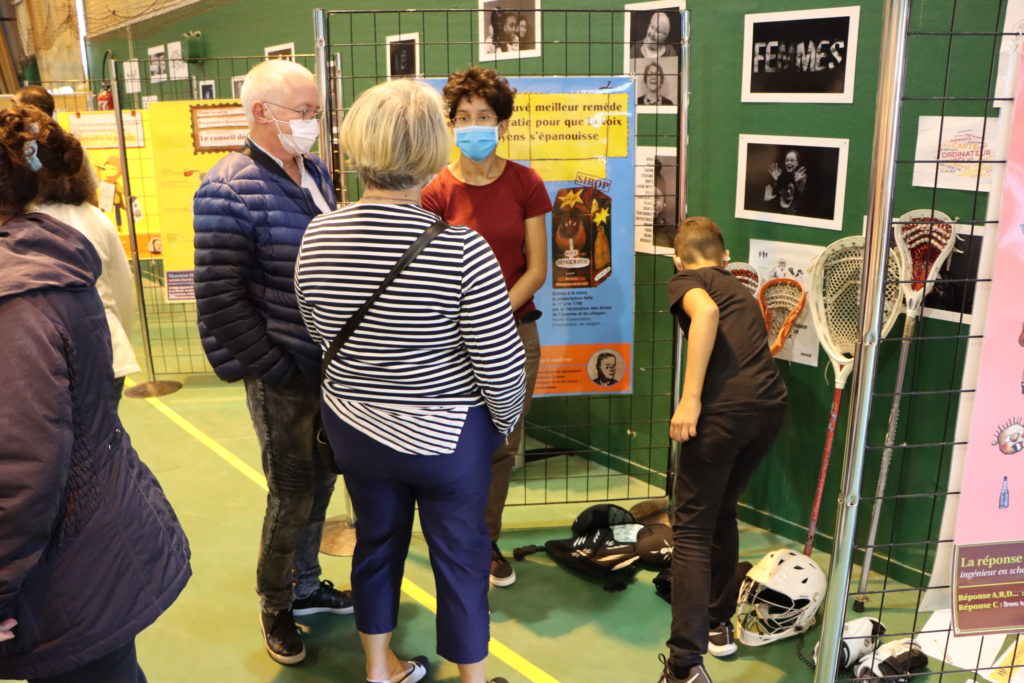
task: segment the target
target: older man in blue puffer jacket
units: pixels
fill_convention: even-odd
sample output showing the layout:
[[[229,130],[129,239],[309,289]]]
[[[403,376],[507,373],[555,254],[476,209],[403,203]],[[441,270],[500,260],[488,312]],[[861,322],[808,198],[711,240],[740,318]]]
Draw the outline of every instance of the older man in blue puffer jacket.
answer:
[[[195,284],[199,327],[205,352],[218,376],[227,381],[244,380],[248,406],[259,442],[269,491],[258,560],[256,588],[261,600],[261,625],[268,654],[282,664],[296,664],[305,657],[305,649],[293,617],[321,612],[352,613],[351,595],[320,579],[318,551],[327,506],[336,480],[317,453],[315,433],[319,427],[319,347],[309,338],[301,319],[293,287],[294,265],[302,237],[311,218],[337,207],[332,183],[323,161],[308,154],[317,136],[320,96],[311,72],[292,61],[273,60],[256,65],[247,75],[240,94],[249,124],[249,136],[242,150],[225,156],[206,176],[194,198]]]

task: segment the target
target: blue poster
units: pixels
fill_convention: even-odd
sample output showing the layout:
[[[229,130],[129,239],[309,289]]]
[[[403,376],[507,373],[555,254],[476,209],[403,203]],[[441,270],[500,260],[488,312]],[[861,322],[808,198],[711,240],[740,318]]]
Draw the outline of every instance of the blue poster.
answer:
[[[514,115],[496,154],[534,168],[544,180],[554,209],[547,217],[548,270],[546,282],[533,298],[543,316],[537,321],[543,350],[534,396],[545,396],[632,392],[634,297],[634,85],[631,77],[528,77],[507,79],[516,92]],[[432,78],[426,82],[440,89],[446,81]]]

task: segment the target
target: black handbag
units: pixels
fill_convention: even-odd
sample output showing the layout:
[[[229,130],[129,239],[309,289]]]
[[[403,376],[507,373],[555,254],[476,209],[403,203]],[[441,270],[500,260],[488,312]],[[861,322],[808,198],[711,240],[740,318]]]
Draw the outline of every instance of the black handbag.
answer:
[[[438,220],[430,226],[418,237],[387,274],[377,289],[348,320],[334,338],[324,355],[321,366],[321,386],[325,378],[327,369],[344,343],[349,339],[368,311],[391,283],[418,255],[429,242],[449,226],[442,220]],[[321,455],[327,462],[332,471],[338,472],[337,468],[322,426],[316,434],[317,444],[321,451]]]

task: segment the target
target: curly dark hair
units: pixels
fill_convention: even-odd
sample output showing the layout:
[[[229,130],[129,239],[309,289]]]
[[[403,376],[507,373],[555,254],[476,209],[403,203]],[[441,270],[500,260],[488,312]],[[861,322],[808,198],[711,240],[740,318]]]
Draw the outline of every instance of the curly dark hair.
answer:
[[[454,120],[459,103],[465,98],[474,96],[484,98],[500,120],[511,119],[516,90],[510,87],[507,80],[492,69],[473,66],[465,70],[451,74],[443,90],[449,120]]]
[[[0,113],[0,215],[18,215],[24,212],[26,207],[35,200],[39,187],[39,175],[33,171],[25,157],[25,144],[31,140],[38,142],[36,154],[45,172],[60,176],[74,174],[81,168],[83,157],[83,150],[78,140],[64,131],[48,116],[36,107],[15,105]]]
[[[21,105],[29,105],[36,106],[52,118],[55,110],[55,102],[53,97],[46,89],[41,86],[35,85],[30,85],[22,88],[14,94],[14,102]]]

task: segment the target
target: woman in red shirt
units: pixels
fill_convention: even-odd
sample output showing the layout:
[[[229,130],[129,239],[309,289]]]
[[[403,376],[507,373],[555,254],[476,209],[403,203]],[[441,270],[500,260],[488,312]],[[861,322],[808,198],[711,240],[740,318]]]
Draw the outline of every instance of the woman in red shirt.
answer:
[[[513,110],[515,91],[495,70],[475,66],[451,75],[443,90],[448,115],[460,156],[439,173],[422,193],[422,207],[439,215],[449,224],[470,226],[485,238],[498,260],[508,289],[511,306],[526,353],[527,396],[522,419],[493,457],[492,480],[486,517],[493,544],[490,582],[497,586],[508,586],[515,582],[515,572],[498,548],[502,512],[506,501],[514,458],[522,442],[523,426],[536,380],[540,357],[540,344],[535,321],[542,315],[534,306],[533,295],[543,284],[547,275],[547,236],[544,217],[553,207],[540,175],[531,168],[498,156],[496,150],[499,141],[508,131]]]

